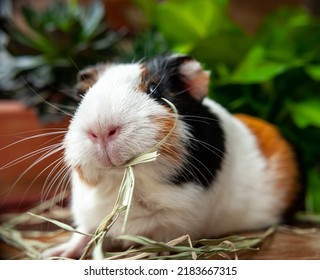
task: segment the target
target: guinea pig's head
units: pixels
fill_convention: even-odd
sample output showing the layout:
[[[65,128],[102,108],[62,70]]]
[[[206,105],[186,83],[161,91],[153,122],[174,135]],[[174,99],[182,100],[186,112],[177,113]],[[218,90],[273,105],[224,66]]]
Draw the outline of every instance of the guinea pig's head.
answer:
[[[65,156],[67,164],[79,172],[90,181],[90,172],[97,170],[112,169],[123,165],[131,159],[147,151],[153,147],[167,135],[174,125],[176,119],[172,109],[163,99],[167,99],[175,105],[179,114],[188,114],[188,110],[196,103],[200,103],[208,91],[209,73],[203,70],[198,62],[187,56],[170,55],[158,57],[149,62],[143,63],[121,64],[104,64],[87,68],[79,73],[76,89],[83,98],[74,115],[65,138]],[[174,131],[164,144],[159,147],[158,165],[169,166],[177,168],[182,164],[186,151],[185,147],[188,141],[189,128],[180,116]]]

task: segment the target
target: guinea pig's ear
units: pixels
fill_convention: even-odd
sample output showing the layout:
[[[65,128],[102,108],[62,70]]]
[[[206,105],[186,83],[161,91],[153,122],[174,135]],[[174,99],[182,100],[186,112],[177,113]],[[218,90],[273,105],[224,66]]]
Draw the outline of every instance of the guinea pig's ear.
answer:
[[[187,89],[190,95],[197,100],[201,101],[208,94],[210,78],[210,72],[203,69],[199,62],[187,56],[183,56],[185,57],[180,57],[180,64],[178,70],[182,80],[185,84]]]
[[[80,71],[77,76],[77,83],[75,87],[75,90],[76,94],[80,96],[85,94],[92,85],[96,83],[99,77],[106,68],[107,64],[98,64],[100,65],[92,66],[88,67]]]

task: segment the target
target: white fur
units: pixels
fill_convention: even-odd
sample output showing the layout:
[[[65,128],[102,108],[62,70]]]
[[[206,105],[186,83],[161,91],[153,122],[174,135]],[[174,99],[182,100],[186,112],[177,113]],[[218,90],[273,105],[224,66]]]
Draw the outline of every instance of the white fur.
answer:
[[[252,134],[242,123],[213,101],[206,98],[202,102],[221,119],[226,141],[226,152],[222,167],[212,187],[206,189],[189,182],[179,187],[164,183],[162,179],[172,171],[172,167],[161,156],[157,162],[139,165],[134,168],[136,179],[133,201],[125,234],[144,235],[160,241],[167,241],[187,233],[194,239],[211,237],[236,231],[256,229],[279,222],[278,205],[282,199],[281,194],[275,195],[273,187],[276,167],[266,161],[258,148],[256,140]],[[115,124],[125,126],[126,130],[112,147],[108,147],[111,154],[115,151],[120,154],[119,159],[113,154],[113,160],[121,163],[155,145],[156,127],[150,120],[150,116],[168,114],[163,107],[136,89],[140,81],[140,69],[138,64],[113,66],[107,69],[100,79],[87,93],[72,122],[65,140],[66,160],[71,167],[82,165],[86,178],[100,181],[96,186],[88,186],[79,176],[78,172],[72,171],[72,212],[79,231],[90,233],[94,232],[99,223],[111,210],[118,192],[124,170],[105,168],[103,164],[103,153],[99,159],[100,148],[94,147],[88,138],[87,129],[98,126],[98,129]],[[51,251],[47,255],[61,254],[74,257],[79,256],[79,247],[83,245],[83,240],[75,234],[69,243]],[[122,216],[110,230],[109,236],[119,236],[122,225]],[[178,124],[179,133],[187,135],[187,130],[180,120]]]

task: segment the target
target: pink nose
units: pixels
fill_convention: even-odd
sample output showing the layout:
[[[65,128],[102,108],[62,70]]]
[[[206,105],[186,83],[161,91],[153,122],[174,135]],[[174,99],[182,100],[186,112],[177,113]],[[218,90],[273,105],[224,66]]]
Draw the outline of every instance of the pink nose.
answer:
[[[88,131],[88,135],[91,141],[95,143],[96,142],[108,142],[113,140],[118,136],[120,129],[120,127],[118,126],[112,126],[105,131],[98,131],[91,129]]]

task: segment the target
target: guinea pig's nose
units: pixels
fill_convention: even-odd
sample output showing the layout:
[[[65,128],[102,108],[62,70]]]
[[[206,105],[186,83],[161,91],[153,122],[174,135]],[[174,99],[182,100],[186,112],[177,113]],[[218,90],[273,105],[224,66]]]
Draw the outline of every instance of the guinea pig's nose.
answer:
[[[97,133],[93,132],[95,131],[90,130],[88,131],[88,135],[90,139],[91,140],[94,142],[99,140],[98,139]]]
[[[97,142],[106,143],[116,138],[119,133],[120,129],[120,127],[118,126],[110,126],[110,127],[104,130],[94,131],[96,130],[90,129],[88,131],[88,135],[90,140],[95,143]]]
[[[117,135],[119,131],[119,127],[118,126],[114,126],[110,128],[109,129],[107,134],[108,138],[111,137],[113,137]]]

